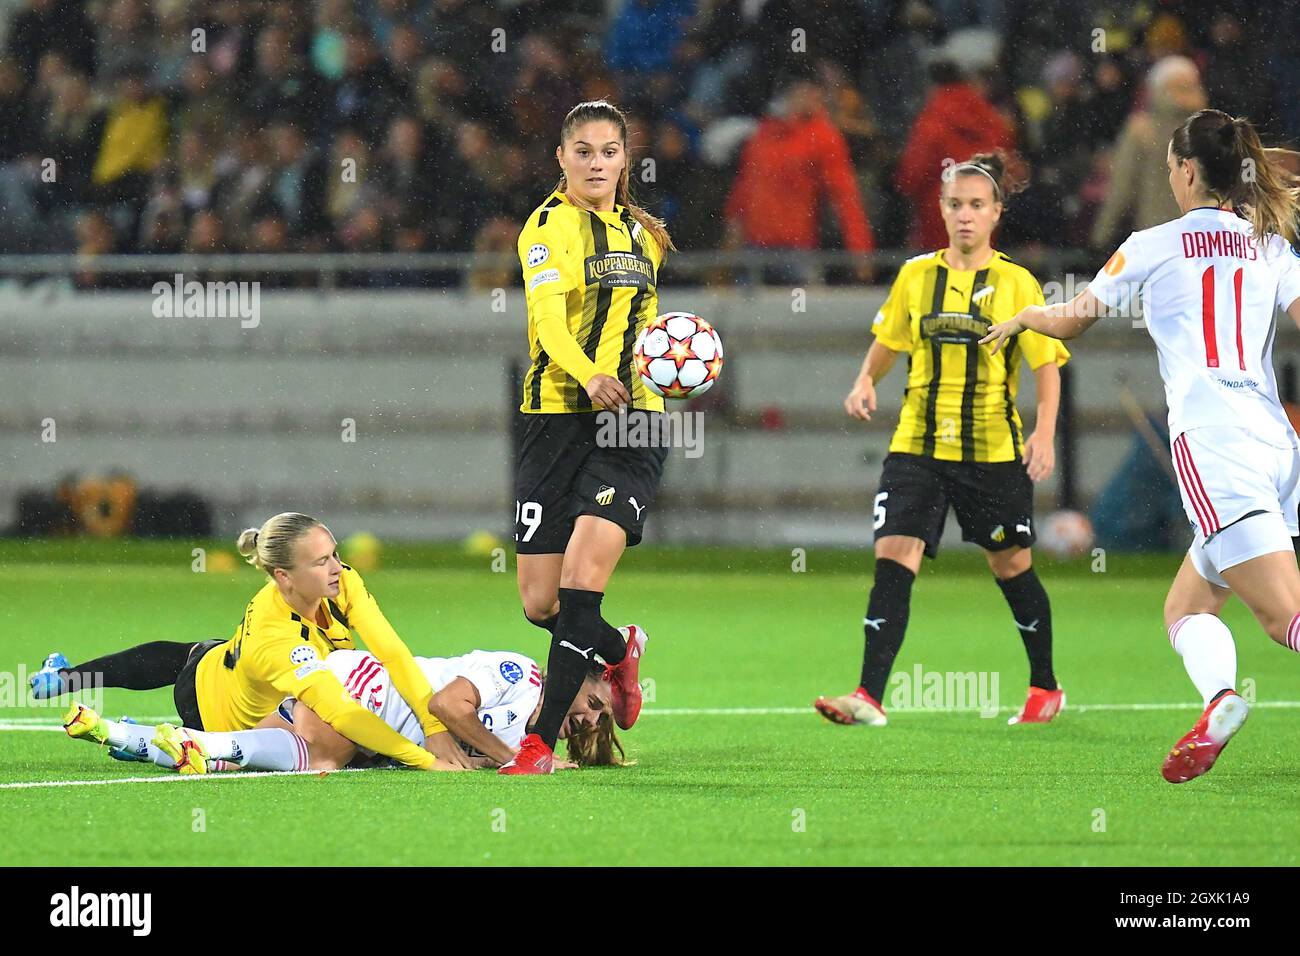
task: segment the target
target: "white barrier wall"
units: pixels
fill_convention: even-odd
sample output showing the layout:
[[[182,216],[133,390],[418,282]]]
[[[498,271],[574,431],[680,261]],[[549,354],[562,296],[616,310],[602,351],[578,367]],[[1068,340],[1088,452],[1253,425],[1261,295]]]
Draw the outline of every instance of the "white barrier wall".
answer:
[[[227,534],[263,515],[290,507],[329,514],[335,524],[404,537],[457,537],[480,527],[504,534],[512,517],[506,376],[509,363],[526,360],[525,320],[521,293],[334,292],[260,292],[257,322],[230,318],[158,318],[146,283],[139,292],[75,293],[47,286],[34,291],[0,290],[0,525],[11,522],[18,489],[52,485],[63,474],[123,468],[151,487],[194,489],[217,503],[219,530]],[[901,397],[905,370],[901,363],[880,388],[881,412],[869,427],[847,420],[840,405],[870,341],[869,324],[886,291],[808,290],[804,311],[795,311],[788,291],[666,290],[660,308],[696,311],[717,324],[727,349],[727,367],[716,391],[732,402],[735,424],[719,410],[707,410],[701,458],[671,458],[654,536],[723,538],[758,543],[870,540],[869,501]],[[1078,486],[1086,498],[1097,492],[1129,449],[1132,431],[1118,404],[1118,383],[1124,381],[1142,405],[1163,415],[1163,396],[1150,339],[1125,321],[1120,327],[1099,327],[1075,347],[1076,405],[1089,427],[1080,434]],[[1025,373],[1020,406],[1027,423],[1033,420],[1033,376]],[[1278,354],[1295,353],[1299,335],[1291,328],[1279,330]],[[1045,505],[1054,500],[1055,478],[1039,488]],[[56,442],[42,442],[43,422],[54,421]],[[348,421],[355,423],[355,441],[344,441]]]

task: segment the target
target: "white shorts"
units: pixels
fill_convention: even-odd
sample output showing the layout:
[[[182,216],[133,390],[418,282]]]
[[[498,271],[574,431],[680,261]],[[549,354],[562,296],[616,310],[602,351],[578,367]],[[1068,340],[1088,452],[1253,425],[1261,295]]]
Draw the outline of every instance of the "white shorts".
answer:
[[[1196,570],[1209,582],[1227,588],[1220,572],[1266,553],[1291,550],[1293,538],[1300,534],[1300,446],[1277,446],[1262,442],[1246,429],[1233,427],[1203,427],[1184,432],[1171,445],[1184,510],[1196,534],[1189,553]]]

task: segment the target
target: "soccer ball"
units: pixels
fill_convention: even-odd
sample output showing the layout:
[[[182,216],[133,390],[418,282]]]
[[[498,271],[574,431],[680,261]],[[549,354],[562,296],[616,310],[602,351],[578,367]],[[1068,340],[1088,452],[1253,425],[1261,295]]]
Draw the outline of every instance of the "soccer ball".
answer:
[[[661,315],[648,323],[635,342],[633,356],[637,371],[645,386],[657,395],[678,399],[692,398],[702,395],[712,387],[723,367],[723,346],[715,329],[705,320],[691,313],[674,312]]]
[[[1051,513],[1039,526],[1038,544],[1057,558],[1071,558],[1081,556],[1091,550],[1094,540],[1094,532],[1090,521],[1085,515],[1077,511],[1062,510]]]

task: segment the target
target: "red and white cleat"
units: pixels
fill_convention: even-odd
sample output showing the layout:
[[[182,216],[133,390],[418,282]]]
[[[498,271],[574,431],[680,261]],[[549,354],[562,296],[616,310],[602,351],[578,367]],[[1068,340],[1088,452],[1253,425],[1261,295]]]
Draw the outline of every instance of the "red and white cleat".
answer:
[[[533,775],[550,774],[554,772],[554,754],[538,734],[528,734],[523,739],[520,749],[513,758],[499,768],[498,773],[506,775]]]
[[[1249,705],[1234,691],[1230,690],[1211,703],[1191,730],[1177,742],[1163,763],[1161,772],[1165,780],[1171,783],[1184,783],[1204,774],[1212,768],[1223,749],[1244,724],[1249,714]]]
[[[886,714],[882,706],[860,686],[851,694],[828,698],[823,696],[817,698],[814,704],[815,709],[824,717],[834,723],[845,725],[885,726],[887,722]]]
[[[1008,725],[1014,725],[1028,723],[1047,723],[1065,709],[1066,697],[1063,688],[1051,690],[1030,686],[1025,704],[1019,714],[1008,719]]]
[[[632,727],[638,718],[642,705],[642,691],[639,680],[639,664],[649,637],[642,627],[633,624],[617,628],[625,637],[627,645],[624,659],[616,665],[606,665],[606,678],[611,684],[611,707],[616,724],[621,729],[626,730]]]

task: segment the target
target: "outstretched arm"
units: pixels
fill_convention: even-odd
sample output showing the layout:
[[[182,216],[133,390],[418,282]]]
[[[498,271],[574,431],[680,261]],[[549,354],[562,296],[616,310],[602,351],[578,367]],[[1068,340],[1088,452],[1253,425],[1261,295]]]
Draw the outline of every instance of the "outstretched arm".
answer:
[[[990,344],[994,355],[1000,350],[1007,339],[1026,330],[1032,330],[1057,339],[1066,340],[1078,337],[1102,316],[1105,306],[1090,290],[1085,289],[1072,299],[1049,306],[1031,305],[1024,308],[1011,319],[991,326],[988,334],[980,340],[980,344]]]

